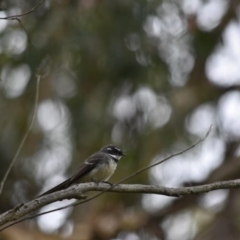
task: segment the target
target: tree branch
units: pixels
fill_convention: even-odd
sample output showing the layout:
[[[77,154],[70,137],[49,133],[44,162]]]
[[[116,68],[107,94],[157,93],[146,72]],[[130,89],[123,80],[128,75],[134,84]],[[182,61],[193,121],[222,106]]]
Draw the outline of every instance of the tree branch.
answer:
[[[155,163],[141,169],[132,174],[126,178],[125,178],[116,184],[110,187],[109,186],[102,189],[96,188],[90,188],[86,189],[84,188],[76,189],[79,186],[77,185],[69,189],[75,189],[77,192],[70,192],[69,195],[64,195],[59,197],[55,195],[55,193],[47,195],[47,196],[43,196],[44,201],[41,203],[38,199],[34,200],[32,205],[32,201],[26,204],[20,204],[13,209],[5,213],[0,216],[0,227],[8,222],[14,222],[4,227],[0,230],[1,231],[11,226],[20,222],[40,216],[46,214],[82,204],[92,200],[98,197],[108,191],[117,192],[121,186],[140,186],[138,185],[120,185],[120,184],[141,173],[174,157],[182,154],[193,148],[205,140],[208,136],[212,128],[212,124],[209,129],[204,138],[201,139],[189,147],[181,151],[171,155]],[[60,200],[73,198],[80,199],[84,199],[82,193],[89,191],[101,191],[101,192],[92,197],[89,198],[82,201],[81,200],[63,207],[37,214],[20,219],[22,217],[46,205]],[[144,189],[138,191],[134,191],[134,188],[130,188],[132,193],[146,193],[161,194],[169,196],[182,196],[178,194],[175,195],[173,194],[170,195],[163,192],[155,192],[152,190],[149,192],[144,192]],[[68,189],[59,192],[67,192],[68,194]],[[24,211],[17,212],[24,207]],[[53,199],[47,197],[54,195]],[[126,190],[122,192],[128,192]],[[41,196],[40,200],[43,198]],[[30,204],[30,207],[27,205]]]
[[[114,185],[89,198],[82,201],[78,201],[74,203],[67,205],[63,207],[58,208],[48,211],[40,213],[30,216],[24,218],[9,225],[10,226],[23,221],[26,220],[32,219],[36,217],[50,213],[61,210],[71,207],[75,207],[76,206],[90,201],[97,198],[107,192],[114,188],[120,184],[126,181],[143,172],[164,162],[174,157],[182,154],[188,151],[196,146],[205,140],[209,135],[213,126],[214,125],[211,125],[205,136],[189,147],[179,152],[173,154],[157,162],[146,167],[144,167],[138,170],[134,173],[120,181]]]
[[[122,184],[118,185],[113,188],[109,188],[109,184],[103,183],[98,184],[92,183],[86,183],[78,184],[65,190],[59,191],[33,200],[29,202],[24,204],[20,204],[16,207],[0,215],[0,226],[13,221],[18,220],[17,222],[23,221],[23,219],[19,219],[34,211],[44,206],[54,202],[66,199],[84,199],[83,193],[91,191],[107,191],[119,193],[133,193],[152,194],[156,194],[163,195],[171,197],[178,197],[195,194],[204,193],[215,190],[224,189],[229,189],[240,188],[240,179],[236,179],[238,180],[234,180],[219,182],[197,186],[190,187],[174,188],[165,187],[154,185],[126,184]],[[14,223],[6,226],[1,229],[0,230],[1,231],[10,226],[17,223],[15,222]],[[34,216],[25,218],[26,219],[30,219],[37,216]]]

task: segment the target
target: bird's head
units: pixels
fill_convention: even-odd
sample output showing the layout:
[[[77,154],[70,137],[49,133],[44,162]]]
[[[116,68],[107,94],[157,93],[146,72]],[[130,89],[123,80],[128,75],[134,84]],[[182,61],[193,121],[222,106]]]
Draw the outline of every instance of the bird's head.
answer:
[[[121,160],[119,159],[123,156],[126,156],[121,149],[111,144],[112,145],[108,145],[102,148],[100,151],[106,153],[110,155],[114,158],[118,160]]]

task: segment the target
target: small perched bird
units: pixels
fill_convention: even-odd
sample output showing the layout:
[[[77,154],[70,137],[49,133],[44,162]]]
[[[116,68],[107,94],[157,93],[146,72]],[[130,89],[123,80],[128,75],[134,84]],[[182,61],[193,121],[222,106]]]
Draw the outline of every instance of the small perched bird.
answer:
[[[108,145],[104,147],[99,151],[95,153],[85,160],[84,164],[80,166],[74,174],[69,178],[63,182],[39,196],[40,197],[57,191],[62,190],[67,188],[73,184],[80,182],[83,182],[92,181],[96,183],[103,182],[107,182],[116,170],[118,162],[122,156],[125,156],[121,149],[113,145]]]

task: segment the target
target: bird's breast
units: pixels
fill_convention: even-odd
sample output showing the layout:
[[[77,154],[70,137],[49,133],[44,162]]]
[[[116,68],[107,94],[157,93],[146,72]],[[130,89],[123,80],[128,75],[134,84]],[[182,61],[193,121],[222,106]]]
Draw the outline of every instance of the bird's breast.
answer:
[[[102,163],[100,164],[91,171],[90,176],[91,180],[93,180],[95,182],[107,181],[113,174],[115,172],[117,165],[117,163],[115,161],[111,160],[107,163]]]

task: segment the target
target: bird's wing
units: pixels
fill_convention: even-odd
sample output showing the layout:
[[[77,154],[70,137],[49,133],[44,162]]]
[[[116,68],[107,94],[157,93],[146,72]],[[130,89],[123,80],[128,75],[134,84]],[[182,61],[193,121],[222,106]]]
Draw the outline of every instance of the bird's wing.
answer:
[[[70,179],[71,184],[77,181],[81,178],[87,174],[96,167],[96,165],[102,162],[106,156],[105,156],[106,154],[99,152],[96,153],[92,155],[87,159],[86,159],[85,163],[81,166],[79,168],[75,173]]]
[[[54,192],[62,190],[67,188],[71,185],[76,182],[84,176],[88,174],[91,170],[95,168],[96,165],[104,159],[105,155],[106,154],[98,152],[92,155],[87,159],[86,160],[84,164],[80,166],[77,170],[73,175],[73,176],[69,178],[63,182],[51,189],[46,192],[45,192],[38,197],[40,197]]]

